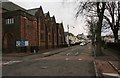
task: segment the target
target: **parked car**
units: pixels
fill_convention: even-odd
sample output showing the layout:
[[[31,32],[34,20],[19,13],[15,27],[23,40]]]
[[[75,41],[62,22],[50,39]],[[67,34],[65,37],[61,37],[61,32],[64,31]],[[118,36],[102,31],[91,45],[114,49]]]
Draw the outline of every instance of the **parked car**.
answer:
[[[80,42],[80,46],[84,46],[85,44],[85,42],[82,42],[81,44]]]

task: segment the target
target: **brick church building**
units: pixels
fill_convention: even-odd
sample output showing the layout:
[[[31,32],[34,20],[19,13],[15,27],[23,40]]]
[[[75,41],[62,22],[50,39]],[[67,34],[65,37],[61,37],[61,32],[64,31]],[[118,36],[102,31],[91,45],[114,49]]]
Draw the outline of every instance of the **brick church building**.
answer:
[[[55,16],[50,17],[50,12],[44,13],[42,8],[40,5],[40,8],[36,8],[27,10],[11,2],[2,2],[2,48],[3,52],[22,52],[29,51],[33,52],[35,50],[40,52],[40,50],[47,49],[55,48],[60,47],[63,45],[64,45],[65,40],[64,39],[64,32],[63,23],[56,23]],[[25,41],[24,43],[28,44],[26,45],[21,45],[21,41]]]

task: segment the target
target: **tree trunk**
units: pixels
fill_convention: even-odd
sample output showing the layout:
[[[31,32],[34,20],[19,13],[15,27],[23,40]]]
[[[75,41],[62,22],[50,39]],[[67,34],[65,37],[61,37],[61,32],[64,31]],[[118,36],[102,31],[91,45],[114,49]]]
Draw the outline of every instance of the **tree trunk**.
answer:
[[[118,41],[118,31],[114,31],[114,39],[115,37],[114,42],[117,43]]]
[[[101,56],[102,55],[101,42],[101,34],[102,24],[104,13],[106,2],[101,2],[102,6],[102,8],[98,7],[100,6],[100,2],[97,2],[97,10],[98,20],[96,28],[96,41],[95,52],[96,56]]]
[[[95,52],[96,56],[98,56],[102,55],[101,44],[101,23],[100,25],[101,21],[98,21],[98,24],[96,30],[96,41]]]

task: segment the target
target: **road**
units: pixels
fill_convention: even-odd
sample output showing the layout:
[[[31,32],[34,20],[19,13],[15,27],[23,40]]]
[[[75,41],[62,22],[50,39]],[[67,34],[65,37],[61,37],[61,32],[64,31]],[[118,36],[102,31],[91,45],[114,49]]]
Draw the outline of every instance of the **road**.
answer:
[[[40,57],[40,54],[32,55],[24,57],[14,58],[10,60],[8,58],[9,62],[8,62],[6,60],[8,59],[3,57],[3,62],[5,61],[6,61],[5,63],[3,63],[2,69],[3,69],[2,71],[2,75],[5,76],[95,76],[94,66],[92,54],[90,50],[91,50],[90,44],[83,46],[78,45],[76,46],[68,47],[70,48],[66,50],[57,54],[46,57]]]

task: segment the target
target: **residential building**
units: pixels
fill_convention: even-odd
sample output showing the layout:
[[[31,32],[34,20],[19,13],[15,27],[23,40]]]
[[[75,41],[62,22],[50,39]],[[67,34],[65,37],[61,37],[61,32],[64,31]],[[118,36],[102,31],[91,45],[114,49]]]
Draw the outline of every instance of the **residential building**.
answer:
[[[68,36],[68,32],[63,33],[65,34],[65,43],[67,44],[74,45],[78,43],[80,43],[80,39],[76,36],[73,35],[75,34],[69,33],[69,34]]]

